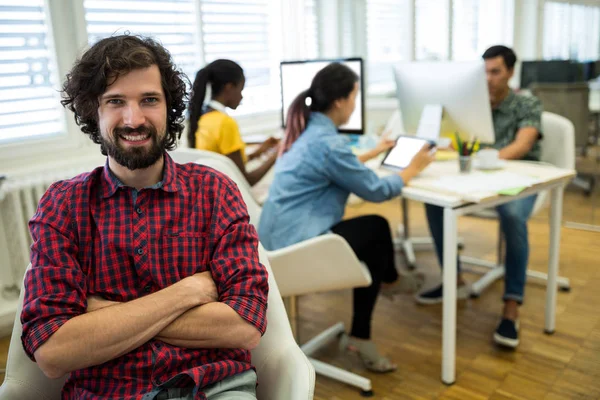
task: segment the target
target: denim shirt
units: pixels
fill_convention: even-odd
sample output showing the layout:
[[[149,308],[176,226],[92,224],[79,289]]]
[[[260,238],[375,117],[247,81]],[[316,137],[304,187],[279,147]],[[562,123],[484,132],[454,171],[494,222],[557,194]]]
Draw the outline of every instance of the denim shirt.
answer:
[[[342,219],[349,194],[353,193],[367,201],[382,202],[399,195],[403,186],[403,179],[397,174],[380,178],[370,169],[360,162],[350,149],[348,138],[338,133],[336,126],[325,114],[314,112],[310,117],[306,128],[289,150],[278,159],[275,165],[275,176],[261,214],[258,231],[260,241],[266,249],[271,250],[282,248],[325,233]]]

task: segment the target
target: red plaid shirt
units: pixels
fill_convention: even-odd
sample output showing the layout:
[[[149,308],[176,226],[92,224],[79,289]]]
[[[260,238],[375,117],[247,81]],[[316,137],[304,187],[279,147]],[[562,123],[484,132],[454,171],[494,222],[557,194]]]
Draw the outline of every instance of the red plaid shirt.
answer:
[[[52,185],[43,197],[36,213],[29,224],[34,242],[32,246],[32,267],[25,277],[25,299],[21,319],[23,323],[22,343],[29,356],[69,319],[86,312],[88,295],[99,295],[108,300],[126,302],[160,290],[190,275],[210,270],[218,289],[219,301],[228,305],[263,334],[266,328],[267,270],[259,263],[257,233],[249,221],[246,206],[238,189],[229,178],[211,169],[197,164],[178,165],[166,154],[162,188],[140,190],[134,203],[134,189],[119,184],[106,166]],[[104,364],[75,371],[71,373],[63,389],[62,399],[140,399],[143,395],[179,375],[178,387],[203,387],[252,368],[250,351],[238,349],[190,349],[173,346],[157,340],[151,340],[131,352]],[[206,399],[199,389],[194,399]]]

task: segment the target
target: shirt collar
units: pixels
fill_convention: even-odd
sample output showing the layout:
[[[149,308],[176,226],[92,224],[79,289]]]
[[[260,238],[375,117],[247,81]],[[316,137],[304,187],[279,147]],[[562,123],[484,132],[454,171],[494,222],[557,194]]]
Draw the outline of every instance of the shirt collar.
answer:
[[[507,96],[499,105],[495,110],[505,113],[509,112],[510,108],[510,107],[516,96],[513,90],[509,88],[509,92]]]
[[[177,192],[180,188],[177,179],[176,169],[177,165],[165,151],[164,155],[163,179],[156,184],[146,188],[147,189],[161,189],[167,192]],[[125,186],[114,174],[109,168],[108,159],[107,160],[104,167],[102,176],[104,185],[103,184],[102,197],[107,198],[115,194],[119,187],[123,187]]]
[[[337,128],[333,122],[329,117],[324,114],[320,112],[311,112],[309,120],[309,125],[313,125],[319,127],[325,128],[322,133],[327,134],[337,134]]]
[[[208,106],[215,110],[225,113],[226,113],[226,107],[221,103],[213,99],[208,102]]]

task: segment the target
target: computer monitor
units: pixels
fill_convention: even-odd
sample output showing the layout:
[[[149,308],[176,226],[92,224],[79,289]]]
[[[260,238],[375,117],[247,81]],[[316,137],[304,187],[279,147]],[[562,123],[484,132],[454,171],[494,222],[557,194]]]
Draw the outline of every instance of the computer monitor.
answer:
[[[482,60],[476,62],[410,62],[395,64],[394,71],[397,87],[397,95],[405,131],[406,134],[415,134],[419,126],[422,112],[426,105],[441,105],[443,110],[440,133],[450,133],[459,132],[462,137],[479,139],[483,143],[493,144],[495,137],[484,64]]]
[[[564,83],[579,82],[583,80],[583,67],[578,63],[567,60],[548,60],[544,61],[523,61],[521,68],[521,76],[520,87],[524,89],[529,87],[533,83]]]
[[[318,71],[333,62],[338,62],[352,69],[359,77],[359,92],[356,98],[356,106],[355,110],[347,124],[340,126],[338,130],[344,133],[359,134],[363,134],[365,130],[364,113],[364,105],[363,96],[364,92],[363,81],[363,62],[361,58],[350,58],[346,59],[289,61],[280,62],[281,95],[282,101],[282,127],[285,128],[288,110],[290,105],[297,96],[299,94],[310,87],[312,80]]]
[[[600,70],[597,70],[598,66],[600,63],[597,61],[588,61],[582,63],[583,73],[583,80],[586,81],[594,80],[600,74]]]

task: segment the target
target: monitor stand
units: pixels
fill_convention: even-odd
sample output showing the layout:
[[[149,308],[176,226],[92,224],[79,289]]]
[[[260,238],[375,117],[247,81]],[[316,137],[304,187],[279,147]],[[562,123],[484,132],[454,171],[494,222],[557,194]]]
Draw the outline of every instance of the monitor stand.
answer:
[[[424,106],[419,122],[417,130],[416,137],[436,142],[437,143],[440,137],[443,108],[441,104],[428,104]]]

